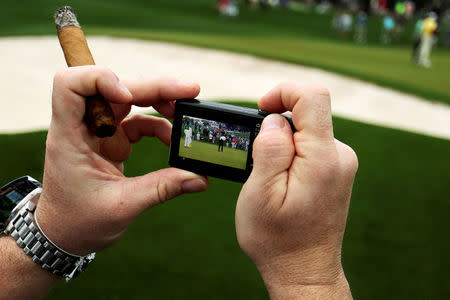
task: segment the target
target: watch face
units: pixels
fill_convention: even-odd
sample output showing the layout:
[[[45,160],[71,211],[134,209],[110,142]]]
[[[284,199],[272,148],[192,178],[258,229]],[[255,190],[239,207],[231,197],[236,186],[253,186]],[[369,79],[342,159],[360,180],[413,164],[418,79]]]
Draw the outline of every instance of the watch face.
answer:
[[[22,195],[16,191],[11,188],[7,188],[7,189],[1,191],[0,194],[0,228],[5,227],[6,227],[6,222],[11,212],[14,208],[24,197],[24,195]]]
[[[12,211],[23,198],[39,186],[38,182],[35,183],[30,181],[28,176],[27,176],[17,179],[0,189],[0,232],[4,230],[6,226],[6,223]]]

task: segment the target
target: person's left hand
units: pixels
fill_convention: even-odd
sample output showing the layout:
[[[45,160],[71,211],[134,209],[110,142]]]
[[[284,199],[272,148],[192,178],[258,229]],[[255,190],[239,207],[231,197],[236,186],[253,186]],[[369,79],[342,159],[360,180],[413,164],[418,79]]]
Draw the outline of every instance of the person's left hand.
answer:
[[[186,171],[173,168],[160,170],[135,178],[128,178],[123,175],[123,163],[131,153],[131,143],[137,142],[144,136],[156,137],[166,144],[170,145],[171,125],[168,120],[151,116],[139,115],[124,120],[130,111],[131,105],[152,106],[163,115],[170,118],[173,114],[175,99],[196,97],[199,92],[199,85],[170,79],[140,80],[122,82],[109,69],[93,66],[70,68],[55,75],[52,105],[52,119],[48,134],[43,183],[43,191],[37,206],[36,215],[44,233],[58,246],[71,253],[81,255],[100,250],[114,243],[138,215],[147,209],[183,193],[199,192],[206,189],[209,185],[207,178]],[[100,139],[91,134],[83,121],[85,110],[85,98],[100,94],[111,103],[119,126],[116,133],[112,138]]]

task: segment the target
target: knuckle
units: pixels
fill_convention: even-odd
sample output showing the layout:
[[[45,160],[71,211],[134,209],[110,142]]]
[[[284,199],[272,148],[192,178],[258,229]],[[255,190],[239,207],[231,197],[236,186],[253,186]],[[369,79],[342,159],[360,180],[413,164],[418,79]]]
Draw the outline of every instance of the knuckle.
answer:
[[[159,99],[165,99],[168,97],[164,97],[168,91],[171,91],[173,87],[175,87],[178,81],[178,80],[175,79],[171,77],[165,76],[161,76],[152,80],[152,83],[155,89],[156,89],[157,95]]]
[[[330,93],[329,89],[322,85],[318,83],[303,83],[296,81],[292,80],[288,80],[280,83],[279,86],[282,90],[292,90],[293,87],[294,89],[299,91],[302,95],[306,94],[310,94],[315,98],[314,96],[320,96],[324,98],[330,97]]]
[[[312,84],[311,86],[311,90],[313,94],[313,95],[317,95],[326,98],[330,98],[330,92],[327,88],[320,84]]]
[[[255,139],[254,143],[253,148],[256,153],[263,156],[285,156],[293,154],[294,149],[290,146],[289,142],[293,143],[285,137],[280,135],[270,134],[261,134]]]
[[[158,126],[161,127],[166,127],[170,126],[170,127],[172,126],[169,120],[168,120],[164,118],[154,117],[156,121]]]
[[[58,87],[64,84],[65,80],[65,78],[67,75],[67,69],[59,69],[55,74],[53,80],[53,85],[54,87]]]
[[[323,115],[327,117],[329,116],[330,109],[331,105],[331,100],[330,93],[328,89],[320,85],[314,84],[309,85],[302,91],[301,98],[302,107],[308,107],[314,110],[319,115]]]
[[[140,114],[138,114],[133,116],[128,120],[135,122],[141,123],[142,122],[146,122],[147,125],[152,126],[160,127],[169,125],[170,124],[171,124],[167,119],[159,117],[146,115]]]
[[[55,142],[55,139],[51,137],[50,133],[46,141],[46,153],[49,155],[53,155],[58,152],[59,147],[57,142]]]
[[[274,135],[269,135],[265,134],[267,135],[262,135],[255,140],[253,147],[253,157],[255,162],[255,166],[263,167],[264,168],[269,167],[284,168],[288,168],[295,154],[295,150],[291,140],[289,140],[285,137]]]
[[[104,81],[103,80],[109,81],[110,80],[114,81],[119,79],[118,78],[116,74],[110,69],[107,67],[101,66],[97,67],[97,65],[94,70],[96,70],[96,76],[95,74],[96,80]]]
[[[159,180],[156,186],[156,194],[158,202],[158,204],[161,204],[165,202],[171,198],[171,192],[169,187],[169,183],[164,179],[159,179]]]
[[[345,152],[346,154],[344,160],[345,158],[345,171],[346,171],[351,174],[355,174],[357,172],[359,165],[358,157],[354,149],[347,145],[345,145]]]
[[[109,76],[113,75],[115,76],[113,72],[110,68],[103,66],[96,66],[94,67],[99,74],[100,75],[105,76]]]
[[[305,165],[307,165],[310,173],[311,171],[310,177],[314,180],[331,184],[339,179],[341,175],[341,168],[340,157],[338,151],[333,143],[326,144],[322,143],[312,143],[304,142],[301,151],[298,152],[303,161],[303,164],[295,164],[294,172],[299,176],[305,176],[303,175]]]
[[[143,121],[147,119],[147,116],[141,114],[137,114],[128,119],[130,121]]]
[[[347,176],[354,176],[358,169],[359,165],[358,157],[356,153],[353,148],[337,140],[335,140],[336,142],[336,146],[339,151],[340,159],[341,170],[344,175]]]

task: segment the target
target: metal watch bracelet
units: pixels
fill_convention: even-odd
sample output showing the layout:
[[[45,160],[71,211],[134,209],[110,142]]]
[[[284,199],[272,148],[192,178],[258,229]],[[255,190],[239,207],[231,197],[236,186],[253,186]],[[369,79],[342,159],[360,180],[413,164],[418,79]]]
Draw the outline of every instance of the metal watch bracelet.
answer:
[[[35,219],[34,213],[36,206],[32,200],[40,195],[41,189],[39,188],[29,194],[28,205],[24,205],[14,218],[10,222],[6,228],[5,233],[10,235],[15,239],[17,243],[32,260],[46,270],[56,275],[65,277],[67,281],[78,276],[92,262],[95,257],[95,252],[85,256],[79,256],[68,253],[61,249],[48,239],[39,227]]]

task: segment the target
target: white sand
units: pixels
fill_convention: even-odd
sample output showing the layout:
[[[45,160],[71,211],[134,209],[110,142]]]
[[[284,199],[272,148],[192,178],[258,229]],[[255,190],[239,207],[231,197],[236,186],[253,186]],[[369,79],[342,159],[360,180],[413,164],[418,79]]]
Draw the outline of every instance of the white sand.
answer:
[[[291,80],[320,83],[331,90],[333,114],[373,124],[377,124],[443,138],[450,139],[450,106],[431,102],[417,97],[328,72],[305,67],[221,51],[202,49],[165,43],[90,36],[88,42],[98,65],[108,66],[122,78],[151,77],[168,76],[200,83],[202,90],[199,99],[220,100],[256,100],[281,81]],[[0,40],[0,75],[1,89],[0,132],[7,133],[20,132],[48,128],[51,114],[51,91],[52,79],[55,71],[65,67],[64,58],[56,37],[4,38]]]

